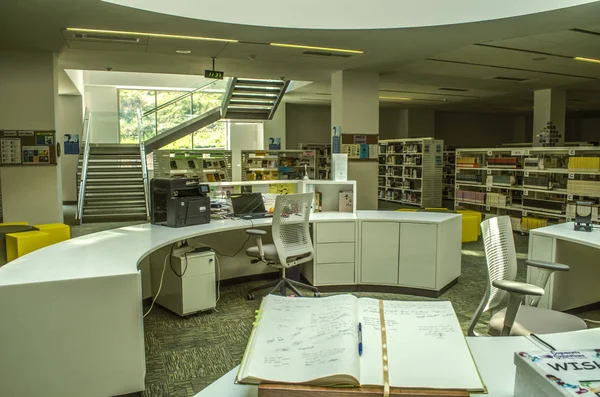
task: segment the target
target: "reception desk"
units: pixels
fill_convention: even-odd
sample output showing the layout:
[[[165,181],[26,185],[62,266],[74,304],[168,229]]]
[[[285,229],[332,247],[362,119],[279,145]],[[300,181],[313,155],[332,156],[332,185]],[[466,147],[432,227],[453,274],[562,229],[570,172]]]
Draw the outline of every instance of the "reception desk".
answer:
[[[207,224],[177,229],[147,224],[121,228],[88,235],[53,245],[20,258],[0,268],[0,396],[104,396],[119,395],[144,390],[145,354],[142,312],[142,282],[148,275],[143,275],[138,266],[154,252],[182,240],[207,238],[216,234],[270,226],[271,219],[245,220],[218,220]],[[355,213],[318,213],[311,216],[315,249],[315,261],[303,269],[305,277],[318,286],[331,286],[351,290],[363,287],[410,288],[416,292],[437,295],[460,276],[461,219],[459,214],[359,211]]]
[[[537,306],[562,311],[589,305],[600,301],[600,289],[598,285],[598,278],[600,274],[600,229],[594,228],[592,232],[574,231],[574,222],[569,222],[536,229],[530,231],[528,259],[542,260],[566,264],[570,266],[570,272],[554,272],[550,278],[546,287],[546,292]],[[532,282],[537,276],[538,270],[528,266],[527,282]]]

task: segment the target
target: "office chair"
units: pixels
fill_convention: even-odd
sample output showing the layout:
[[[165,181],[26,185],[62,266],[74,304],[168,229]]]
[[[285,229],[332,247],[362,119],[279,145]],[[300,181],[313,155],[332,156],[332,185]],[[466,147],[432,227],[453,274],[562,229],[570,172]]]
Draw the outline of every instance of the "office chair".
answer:
[[[488,272],[486,291],[480,304],[472,318],[467,332],[469,336],[478,336],[474,329],[480,317],[484,312],[491,311],[492,315],[488,329],[490,335],[518,335],[525,336],[532,333],[541,334],[563,332],[586,329],[586,323],[578,317],[566,313],[537,307],[549,277],[555,271],[569,271],[569,266],[563,264],[534,260],[526,260],[527,265],[539,268],[539,274],[533,285],[515,281],[517,269],[517,262],[510,216],[501,216],[484,220],[481,225]],[[499,310],[498,309],[508,293],[508,304],[506,308]]]
[[[261,289],[270,288],[269,294],[279,291],[284,297],[288,288],[297,296],[302,296],[297,287],[303,288],[313,291],[314,296],[319,296],[318,288],[289,279],[285,275],[286,269],[312,260],[314,255],[309,228],[309,218],[313,197],[313,193],[279,195],[276,198],[272,224],[272,230],[273,244],[263,244],[261,236],[266,235],[266,231],[254,229],[250,229],[245,232],[256,237],[256,246],[247,249],[246,254],[257,259],[251,260],[252,263],[262,262],[281,270],[281,275],[278,279],[255,288],[248,291],[248,300],[254,299],[254,292]]]

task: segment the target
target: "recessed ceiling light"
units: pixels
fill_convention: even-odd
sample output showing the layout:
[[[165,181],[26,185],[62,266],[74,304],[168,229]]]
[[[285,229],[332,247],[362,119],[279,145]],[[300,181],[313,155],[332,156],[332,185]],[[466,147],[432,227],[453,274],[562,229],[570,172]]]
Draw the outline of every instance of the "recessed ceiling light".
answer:
[[[176,50],[176,53],[181,54],[189,54],[192,52],[189,50]]]
[[[132,35],[165,38],[192,40],[212,41],[233,43],[237,43],[239,40],[217,38],[194,36],[154,33],[143,32],[127,31],[102,30],[102,29],[73,28],[66,28],[67,31],[83,32],[94,33],[115,34],[122,35]]]
[[[364,51],[358,50],[346,49],[336,48],[322,47],[316,46],[298,45],[294,44],[276,43],[270,43],[271,46],[294,48],[306,49],[315,50],[326,51],[346,53],[357,54],[364,54]]]
[[[579,61],[589,62],[594,63],[600,63],[600,60],[591,58],[579,57],[575,57],[572,59]]]
[[[379,96],[379,99],[390,100],[400,100],[404,101],[408,100],[412,100],[412,98],[404,97],[393,97],[383,96]]]

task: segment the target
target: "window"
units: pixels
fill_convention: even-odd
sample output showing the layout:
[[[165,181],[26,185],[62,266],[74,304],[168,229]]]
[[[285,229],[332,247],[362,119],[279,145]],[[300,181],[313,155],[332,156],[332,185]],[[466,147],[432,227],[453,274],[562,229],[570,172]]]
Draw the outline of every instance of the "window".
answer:
[[[138,131],[138,108],[142,113],[149,112],[143,116],[141,124],[142,140],[147,140],[176,126],[190,119],[220,106],[223,95],[223,91],[198,91],[191,94],[183,91],[144,90],[136,89],[118,89],[120,143],[138,143],[140,139]],[[164,147],[164,149],[176,149],[227,148],[227,122],[216,122],[204,128],[194,132]]]

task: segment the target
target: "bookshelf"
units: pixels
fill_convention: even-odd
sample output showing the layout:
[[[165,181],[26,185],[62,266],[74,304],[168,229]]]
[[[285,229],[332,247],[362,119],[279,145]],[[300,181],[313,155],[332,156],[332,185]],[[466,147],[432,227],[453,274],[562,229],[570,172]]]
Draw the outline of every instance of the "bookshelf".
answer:
[[[242,181],[265,180],[303,180],[306,164],[309,178],[315,179],[316,163],[316,154],[315,150],[269,150],[267,151],[241,150],[242,164]]]
[[[297,145],[299,150],[314,150],[316,153],[316,175],[315,179],[322,180],[331,180],[331,144],[327,143],[301,143]]]
[[[201,178],[203,182],[224,182],[232,180],[232,158],[231,151],[227,150],[158,150],[153,152],[154,177],[168,178],[173,177]]]
[[[379,142],[378,196],[380,200],[424,207],[440,207],[442,202],[443,145],[443,141],[430,138],[413,138],[409,139],[403,139],[383,140]]]
[[[464,208],[475,209],[491,216],[498,215],[511,215],[514,230],[523,232],[550,224],[574,220],[575,214],[575,202],[581,200],[590,201],[597,205],[600,201],[600,147],[575,147],[547,148],[526,148],[456,149],[455,208]],[[599,223],[597,206],[593,213],[593,221]]]
[[[456,153],[454,149],[449,148],[445,148],[443,155],[443,167],[442,190],[442,196],[443,200],[453,200],[455,192],[455,169]]]

